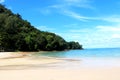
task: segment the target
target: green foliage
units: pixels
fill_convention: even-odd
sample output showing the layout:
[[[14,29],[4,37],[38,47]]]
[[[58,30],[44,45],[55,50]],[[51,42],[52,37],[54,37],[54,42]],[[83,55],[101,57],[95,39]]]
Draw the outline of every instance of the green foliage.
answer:
[[[41,31],[37,29],[33,26],[31,26],[31,24],[27,21],[22,19],[21,14],[20,16],[17,12],[17,14],[13,14],[10,10],[6,8],[2,5],[0,5],[0,48],[4,49],[6,51],[33,51],[46,50],[48,51],[57,50],[61,51],[59,50],[74,49],[82,49],[82,46],[77,42],[67,42],[61,37],[53,33]]]
[[[70,41],[72,42],[68,42],[68,49],[82,49],[82,44],[81,46],[78,42]]]

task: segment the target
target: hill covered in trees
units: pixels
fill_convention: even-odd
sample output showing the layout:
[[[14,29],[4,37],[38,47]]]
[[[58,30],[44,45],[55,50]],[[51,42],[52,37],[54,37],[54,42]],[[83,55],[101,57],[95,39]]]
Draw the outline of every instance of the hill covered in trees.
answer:
[[[0,3],[0,51],[41,51],[39,50],[50,51],[57,50],[57,51],[73,49],[82,49],[82,45],[81,45],[77,42],[72,41],[70,42],[65,41],[63,38],[58,35],[54,34],[55,33],[45,32],[37,29],[33,26],[26,20],[23,20],[21,16],[22,15],[12,13],[12,11],[6,8],[2,5]]]

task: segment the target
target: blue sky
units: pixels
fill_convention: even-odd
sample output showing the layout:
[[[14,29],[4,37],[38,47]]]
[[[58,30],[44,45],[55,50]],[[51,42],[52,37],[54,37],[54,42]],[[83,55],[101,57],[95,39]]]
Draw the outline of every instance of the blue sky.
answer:
[[[22,15],[22,18],[29,21],[32,25],[41,30],[52,32],[53,32],[61,36],[67,41],[77,41],[82,44],[84,48],[94,48],[113,47],[120,47],[120,0],[0,0],[0,3],[4,4],[7,8],[11,9],[14,13],[18,13]]]

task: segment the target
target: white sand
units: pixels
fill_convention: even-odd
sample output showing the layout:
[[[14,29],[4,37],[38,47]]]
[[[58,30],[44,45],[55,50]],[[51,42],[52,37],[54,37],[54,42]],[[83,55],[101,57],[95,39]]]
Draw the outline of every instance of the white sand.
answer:
[[[11,53],[7,53],[3,55],[5,56],[1,58],[0,56],[0,80],[120,80],[120,68],[119,66],[115,66],[97,67],[79,67],[79,65],[76,69],[77,64],[79,64],[82,62],[80,61],[62,60],[51,58],[41,57],[40,59],[36,59],[32,57],[28,56],[22,56],[20,52],[20,55],[14,54],[16,55],[11,55]],[[120,59],[116,60],[119,62],[120,62]],[[9,58],[9,54],[10,56],[12,58]],[[74,68],[71,67],[73,66]]]
[[[30,66],[35,65],[49,64],[52,63],[59,62],[62,60],[47,57],[41,57],[37,58],[37,57],[30,56],[31,53],[27,52],[29,53],[25,52],[27,53],[21,52],[14,53],[8,52],[4,52],[6,53],[0,53],[0,68],[3,67],[1,68],[7,67],[8,68],[14,66],[27,66],[32,65]]]
[[[120,80],[120,68],[102,69],[104,68],[100,69],[78,69],[80,70],[73,69],[75,70],[71,69],[72,70],[68,69],[50,69],[49,67],[47,68],[32,69],[26,70],[4,70],[0,71],[0,79],[3,80]]]

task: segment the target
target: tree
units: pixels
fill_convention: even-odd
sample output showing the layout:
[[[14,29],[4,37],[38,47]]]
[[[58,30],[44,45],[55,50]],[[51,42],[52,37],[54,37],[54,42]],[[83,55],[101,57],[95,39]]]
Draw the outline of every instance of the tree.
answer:
[[[68,42],[63,39],[63,38],[58,35],[57,35],[54,33],[41,31],[37,29],[33,26],[26,20],[23,20],[20,14],[17,13],[17,14],[12,13],[12,11],[8,9],[4,6],[0,4],[0,47],[4,48],[7,51],[11,51],[9,50],[16,51],[32,51],[47,50],[47,51],[60,50],[58,51],[69,49],[80,49],[83,47],[77,42]]]

